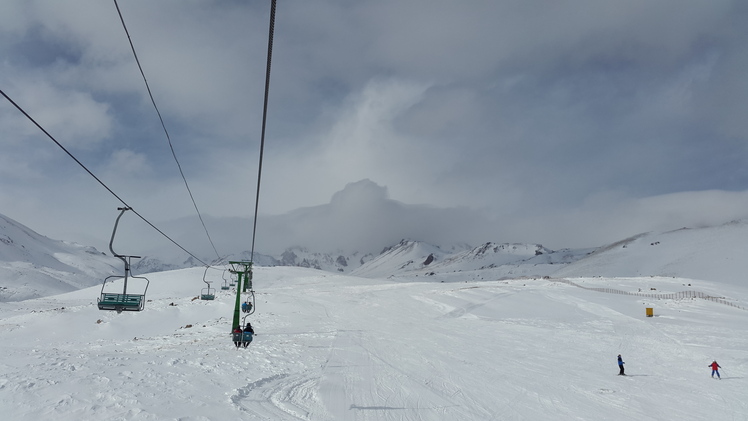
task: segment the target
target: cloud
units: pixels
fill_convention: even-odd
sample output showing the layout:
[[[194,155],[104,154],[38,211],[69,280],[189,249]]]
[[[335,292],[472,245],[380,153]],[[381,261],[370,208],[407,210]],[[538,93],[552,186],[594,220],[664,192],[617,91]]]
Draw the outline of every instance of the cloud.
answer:
[[[333,194],[328,203],[316,206],[302,208],[279,215],[261,215],[258,219],[256,251],[265,254],[280,255],[287,247],[302,246],[314,251],[333,252],[355,251],[378,254],[383,248],[394,244],[405,238],[429,242],[438,245],[452,245],[473,240],[487,229],[488,221],[483,215],[466,208],[439,208],[427,205],[406,204],[390,199],[386,187],[366,179],[347,184],[342,190]],[[211,236],[219,240],[216,245],[220,253],[237,253],[251,249],[252,221],[248,218],[210,218],[206,224],[212,232]],[[167,232],[174,232],[179,240],[208,258],[214,257],[203,234],[196,229],[200,225],[194,216],[170,221],[165,224]],[[171,245],[164,244],[156,249],[150,249],[154,254],[172,256],[180,253]]]
[[[633,198],[620,194],[611,193],[591,198],[577,207],[561,211],[549,218],[536,219],[524,218],[514,234],[534,232],[534,238],[544,237],[544,242],[558,248],[562,243],[569,247],[585,247],[605,245],[639,233],[653,231],[667,231],[687,227],[691,228],[718,225],[732,220],[743,219],[747,216],[742,210],[748,203],[748,192],[715,191],[687,192],[661,195],[642,198]]]
[[[277,215],[260,215],[257,226],[255,252],[279,256],[287,247],[300,246],[318,252],[357,252],[378,254],[383,249],[407,238],[445,247],[462,244],[476,246],[486,242],[509,243],[537,243],[553,249],[601,247],[642,232],[666,231],[688,227],[718,225],[744,216],[737,209],[748,205],[748,194],[717,191],[683,193],[638,199],[612,193],[595,197],[570,208],[552,212],[534,208],[497,215],[478,211],[465,207],[442,208],[429,205],[403,203],[390,198],[387,187],[365,179],[347,185],[333,195],[327,203]],[[251,250],[253,221],[249,218],[219,218],[207,217],[206,223],[220,255],[232,254]],[[184,260],[186,255],[162,238],[156,238],[147,226],[131,219],[118,240],[141,253],[158,256],[176,262]],[[196,217],[189,216],[162,222],[161,227],[187,249],[205,259],[212,259],[216,257]]]
[[[112,119],[109,105],[95,100],[90,93],[56,87],[39,77],[19,77],[10,89],[4,89],[5,93],[11,97],[17,105],[32,117],[40,125],[62,143],[73,148],[88,148],[111,135]],[[23,139],[47,137],[15,107],[3,104],[6,111],[0,121],[9,129],[0,141],[4,143],[20,143]]]
[[[687,207],[683,198],[662,207],[681,214],[685,225],[742,215],[740,197],[748,187],[748,171],[742,170],[747,153],[748,126],[740,111],[748,106],[747,6],[733,1],[637,0],[617,3],[582,0],[563,2],[487,1],[366,0],[352,3],[290,1],[278,3],[259,206],[261,215],[283,215],[327,204],[348,183],[366,179],[386,187],[386,205],[360,208],[372,220],[376,208],[391,220],[403,208],[422,206],[452,212],[449,220],[459,220],[463,207],[468,219],[488,220],[491,228],[473,236],[470,224],[450,223],[456,237],[480,241],[535,241],[553,247],[604,242],[626,230],[644,231],[680,219],[651,205],[651,198],[708,197],[724,207]],[[155,222],[195,214],[113,4],[94,0],[46,1],[11,0],[0,3],[0,85],[120,195]],[[202,212],[218,218],[248,218],[253,214],[258,174],[269,6],[261,2],[120,2],[121,10],[177,155]],[[2,207],[9,216],[53,235],[84,232],[87,239],[108,231],[116,201],[5,102],[0,107]],[[411,219],[405,225],[393,220],[388,227],[427,236],[432,230],[410,230]],[[322,238],[320,231],[299,230],[299,238]],[[54,197],[55,210],[43,204]]]
[[[112,155],[108,164],[109,169],[106,171],[113,179],[115,175],[129,177],[136,176],[136,179],[148,178],[152,172],[146,156],[129,150],[116,150]]]

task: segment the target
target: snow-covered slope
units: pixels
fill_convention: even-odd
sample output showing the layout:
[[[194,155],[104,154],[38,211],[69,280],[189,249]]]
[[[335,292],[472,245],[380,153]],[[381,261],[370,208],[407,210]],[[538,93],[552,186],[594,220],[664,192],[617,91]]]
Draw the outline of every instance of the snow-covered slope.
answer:
[[[742,220],[714,227],[687,229],[666,232],[641,234],[600,249],[588,256],[555,271],[552,276],[561,277],[588,276],[623,277],[658,276],[691,278],[748,285],[748,259],[743,255],[748,247],[748,221]]]
[[[215,301],[195,300],[203,285],[201,268],[148,274],[151,284],[145,310],[137,313],[100,312],[95,305],[97,287],[50,297],[0,305],[0,342],[4,358],[0,362],[0,411],[5,419],[17,421],[142,420],[218,421],[223,420],[417,420],[421,421],[546,420],[748,420],[748,357],[748,311],[706,300],[649,298],[597,292],[546,279],[472,282],[467,272],[451,274],[457,283],[409,282],[407,278],[371,279],[301,268],[256,267],[257,312],[250,318],[257,334],[249,348],[236,350],[228,337],[235,298],[232,291],[218,291]],[[595,278],[583,283],[627,290],[651,285],[667,293],[694,279]],[[698,284],[744,305],[748,300],[748,288],[700,280]],[[709,377],[712,358],[723,366],[721,382]],[[617,354],[623,356],[628,377],[617,376]],[[645,317],[645,307],[655,308],[655,317]]]
[[[49,239],[5,216],[0,215],[0,302],[21,300],[37,297],[57,294],[101,283],[104,277],[122,271],[122,262],[91,247]]]
[[[748,286],[743,278],[747,265],[740,259],[748,229],[743,221],[718,227],[639,235],[596,251],[550,251],[536,245],[488,243],[468,251],[447,252],[425,243],[405,240],[353,271],[361,276],[297,267],[255,267],[256,313],[249,317],[258,335],[248,349],[236,350],[229,337],[237,292],[217,289],[215,301],[199,301],[205,270],[194,268],[147,274],[150,284],[144,311],[119,313],[97,310],[98,285],[48,297],[0,304],[0,410],[5,418],[19,421],[100,419],[105,420],[445,420],[674,420],[748,419],[748,404],[744,399],[748,384]],[[47,239],[7,219],[2,219],[2,271],[15,267],[19,274],[49,290],[48,283],[107,269],[96,264],[114,260],[90,249]],[[721,381],[711,380],[707,365],[715,358],[723,368]],[[628,377],[617,377],[617,354],[623,356]],[[219,270],[206,274],[215,287],[222,282]],[[645,308],[654,308],[654,317],[646,317]],[[295,258],[312,256],[301,249]],[[528,277],[553,271],[553,276]]]

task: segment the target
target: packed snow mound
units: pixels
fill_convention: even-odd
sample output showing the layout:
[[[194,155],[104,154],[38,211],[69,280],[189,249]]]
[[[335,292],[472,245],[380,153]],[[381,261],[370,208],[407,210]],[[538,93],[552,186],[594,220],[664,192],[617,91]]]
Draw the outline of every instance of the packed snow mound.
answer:
[[[35,232],[29,228],[3,215],[0,215],[0,302],[16,301],[62,293],[98,284],[105,277],[122,271],[122,262],[114,257],[108,256],[92,247],[51,239]]]
[[[696,228],[687,228],[666,232],[654,232],[641,234],[599,249],[586,257],[559,269],[552,274],[556,277],[588,277],[592,276],[615,277],[640,277],[645,276],[668,277],[678,277],[717,281],[745,285],[748,271],[748,260],[742,255],[748,244],[748,221],[741,220],[714,227]]]

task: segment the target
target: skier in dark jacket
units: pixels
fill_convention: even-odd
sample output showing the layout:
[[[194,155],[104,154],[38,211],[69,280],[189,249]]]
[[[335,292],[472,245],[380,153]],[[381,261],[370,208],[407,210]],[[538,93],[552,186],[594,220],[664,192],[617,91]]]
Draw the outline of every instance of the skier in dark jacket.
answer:
[[[715,374],[717,375],[718,379],[721,379],[718,369],[722,367],[714,360],[714,361],[708,366],[712,368],[712,372],[711,377],[713,378]]]
[[[619,354],[617,358],[619,369],[619,375],[625,375],[624,370],[624,363],[620,354]]]
[[[254,334],[254,330],[252,327],[250,322],[247,322],[247,323],[243,331],[242,338],[242,344],[245,349],[250,343]],[[247,335],[248,332],[251,335]]]

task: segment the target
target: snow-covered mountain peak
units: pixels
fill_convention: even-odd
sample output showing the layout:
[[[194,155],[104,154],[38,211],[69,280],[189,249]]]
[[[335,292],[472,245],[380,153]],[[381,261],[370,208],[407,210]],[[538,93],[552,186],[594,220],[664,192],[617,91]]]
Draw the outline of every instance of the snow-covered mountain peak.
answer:
[[[356,252],[344,252],[340,251],[336,253],[313,252],[304,247],[294,246],[287,249],[282,253],[275,265],[304,267],[311,268],[333,272],[348,273],[357,268],[374,257],[372,255]]]
[[[379,185],[368,179],[364,179],[356,182],[347,184],[343,190],[337,192],[333,195],[330,203],[333,208],[348,208],[352,206],[357,207],[367,206],[373,204],[378,204],[385,203],[388,198],[387,188]]]
[[[436,246],[418,241],[403,239],[397,244],[393,246],[385,248],[380,255],[374,258],[357,269],[351,272],[351,274],[368,277],[385,277],[397,273],[421,269],[440,261],[448,254]]]

